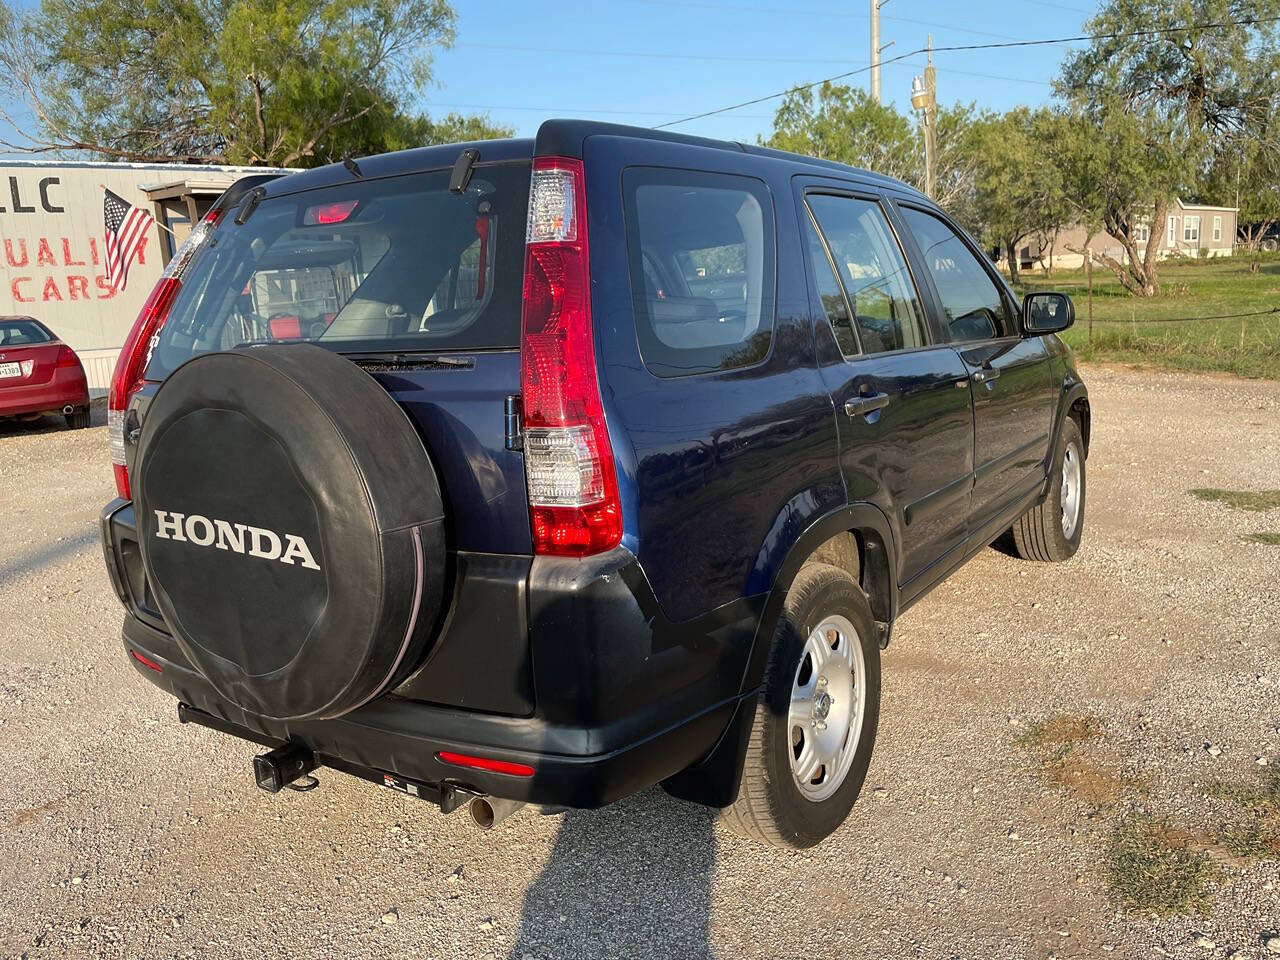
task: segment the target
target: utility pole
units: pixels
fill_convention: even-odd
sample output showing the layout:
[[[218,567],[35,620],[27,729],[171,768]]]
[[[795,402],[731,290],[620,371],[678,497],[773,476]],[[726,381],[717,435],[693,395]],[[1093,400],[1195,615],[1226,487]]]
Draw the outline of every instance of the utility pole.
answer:
[[[922,138],[924,142],[925,164],[924,193],[931,198],[935,197],[936,189],[936,150],[937,90],[936,71],[932,63],[932,40],[929,34],[927,49],[929,53],[923,80],[918,76],[913,78],[911,97],[912,106],[920,116]]]
[[[882,103],[881,89],[881,54],[894,44],[894,40],[881,46],[880,39],[880,9],[889,0],[870,0],[870,76],[871,98],[878,105]]]

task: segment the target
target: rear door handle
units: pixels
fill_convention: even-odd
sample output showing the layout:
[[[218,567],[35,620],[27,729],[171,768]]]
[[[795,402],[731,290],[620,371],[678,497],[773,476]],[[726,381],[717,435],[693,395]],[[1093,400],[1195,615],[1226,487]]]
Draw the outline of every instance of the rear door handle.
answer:
[[[889,394],[881,392],[870,394],[860,395],[847,400],[844,405],[844,411],[849,417],[866,416],[887,406],[891,399]]]
[[[975,383],[987,383],[994,380],[999,377],[1000,373],[999,368],[985,368],[976,371],[972,374],[972,378]]]

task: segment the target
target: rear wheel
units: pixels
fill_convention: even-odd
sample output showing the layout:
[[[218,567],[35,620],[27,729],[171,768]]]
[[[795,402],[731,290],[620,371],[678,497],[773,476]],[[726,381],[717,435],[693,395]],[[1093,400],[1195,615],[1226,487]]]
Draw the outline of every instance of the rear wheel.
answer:
[[[1078,550],[1083,533],[1086,490],[1084,447],[1079,425],[1069,416],[1063,424],[1058,460],[1052,473],[1049,492],[1044,501],[1032,508],[1015,522],[1011,530],[1017,552],[1023,559],[1047,562],[1060,562],[1071,558]]]
[[[72,413],[64,415],[68,429],[78,429],[87,428],[90,424],[90,410],[88,406],[80,408],[76,408]]]
[[[749,838],[780,847],[804,848],[815,845],[843,824],[862,787],[873,750],[878,720],[880,685],[880,652],[872,614],[865,594],[847,573],[833,566],[815,562],[803,568],[789,591],[774,637],[764,685],[754,719],[738,797],[722,816],[729,827]]]

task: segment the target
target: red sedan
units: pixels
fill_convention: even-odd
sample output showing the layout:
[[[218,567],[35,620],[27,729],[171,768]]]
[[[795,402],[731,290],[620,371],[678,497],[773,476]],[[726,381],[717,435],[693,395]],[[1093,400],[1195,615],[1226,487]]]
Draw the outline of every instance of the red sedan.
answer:
[[[24,419],[34,419],[45,414],[63,413],[69,428],[88,427],[90,420],[88,387],[83,367],[76,353],[41,323],[29,317],[0,317],[0,418],[16,417]]]

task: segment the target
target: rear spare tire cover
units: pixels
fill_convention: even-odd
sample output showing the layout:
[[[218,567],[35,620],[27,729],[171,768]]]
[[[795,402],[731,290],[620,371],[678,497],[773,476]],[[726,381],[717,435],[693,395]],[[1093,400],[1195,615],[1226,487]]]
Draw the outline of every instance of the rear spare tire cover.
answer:
[[[416,666],[432,639],[443,600],[446,556],[442,501],[438,481],[422,441],[402,409],[369,375],[348,360],[312,344],[259,346],[198,356],[174,371],[155,394],[145,417],[134,466],[133,486],[142,560],[158,606],[185,655],[222,696],[252,713],[276,719],[326,718],[341,715],[369,701]]]

